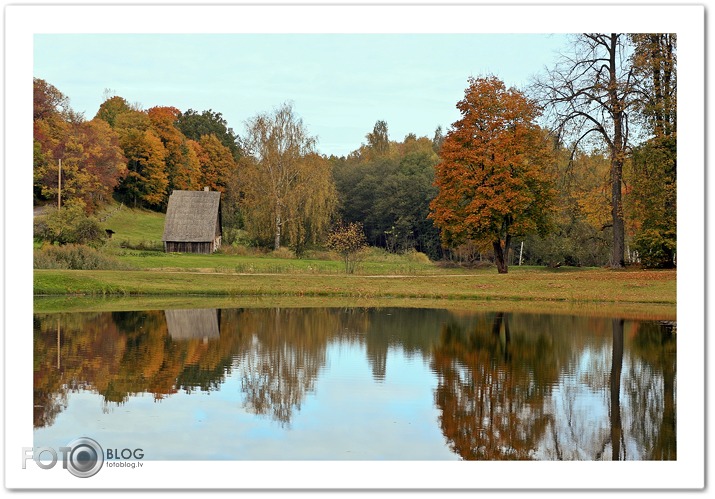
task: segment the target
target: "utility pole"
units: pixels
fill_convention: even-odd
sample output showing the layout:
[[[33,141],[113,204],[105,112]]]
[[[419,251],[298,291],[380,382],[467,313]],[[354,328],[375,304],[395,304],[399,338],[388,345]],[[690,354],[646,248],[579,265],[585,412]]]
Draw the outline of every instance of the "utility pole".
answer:
[[[58,178],[58,212],[60,211],[61,207],[61,159],[59,159]]]

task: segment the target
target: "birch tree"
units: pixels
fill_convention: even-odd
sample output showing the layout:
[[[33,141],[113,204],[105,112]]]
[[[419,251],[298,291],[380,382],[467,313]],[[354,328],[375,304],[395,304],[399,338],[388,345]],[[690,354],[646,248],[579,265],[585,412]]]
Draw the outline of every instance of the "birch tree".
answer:
[[[247,122],[243,144],[247,155],[241,162],[239,174],[240,184],[243,191],[242,206],[246,227],[255,238],[264,239],[269,231],[272,235],[274,251],[280,249],[285,235],[295,248],[310,240],[316,241],[328,227],[336,205],[336,193],[332,177],[330,163],[316,153],[316,139],[309,134],[302,120],[294,112],[291,103],[285,103],[270,113],[259,114]]]

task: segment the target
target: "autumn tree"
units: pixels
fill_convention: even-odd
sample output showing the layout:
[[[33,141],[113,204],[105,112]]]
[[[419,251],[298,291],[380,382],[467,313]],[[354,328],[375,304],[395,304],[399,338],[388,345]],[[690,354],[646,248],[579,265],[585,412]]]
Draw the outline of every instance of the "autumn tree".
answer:
[[[436,168],[436,184],[440,190],[431,204],[432,212],[430,216],[441,230],[442,241],[445,246],[456,246],[469,240],[489,241],[493,247],[498,273],[508,272],[508,251],[512,235],[535,231],[543,233],[547,230],[553,195],[549,173],[552,160],[552,147],[543,131],[535,123],[539,110],[535,103],[515,89],[507,89],[502,81],[494,77],[469,78],[469,86],[465,91],[465,97],[457,104],[462,116],[448,132],[441,149],[441,161]]]
[[[162,142],[166,151],[165,162],[165,168],[168,182],[167,193],[175,189],[188,190],[196,190],[201,188],[200,181],[200,168],[199,159],[193,148],[189,147],[188,140],[176,126],[177,119],[181,114],[177,108],[164,106],[159,106],[148,109],[147,114],[151,122],[152,129]]]
[[[576,266],[601,266],[609,264],[611,251],[611,232],[602,230],[603,226],[610,223],[610,162],[607,152],[594,150],[589,152],[579,150],[572,152],[565,148],[559,148],[555,153],[555,203],[559,208],[553,217],[553,228],[544,238],[534,233],[523,238],[523,261],[530,265],[543,265],[554,267],[561,265]]]
[[[91,212],[110,201],[115,188],[126,175],[126,159],[120,146],[119,137],[104,121],[95,119],[80,124],[74,127],[74,151],[66,150],[66,156],[69,161],[64,161],[64,166],[71,162],[75,162],[78,170],[85,173],[77,180],[82,182],[81,188],[77,189],[78,197],[82,199]]]
[[[625,266],[625,227],[622,191],[623,187],[623,168],[628,152],[632,119],[639,101],[637,87],[628,51],[628,36],[622,33],[584,33],[577,36],[574,41],[572,54],[563,56],[556,66],[535,82],[534,90],[541,101],[550,111],[549,119],[559,133],[560,139],[570,142],[574,150],[586,139],[592,136],[598,137],[608,148],[610,159],[611,221],[613,240],[611,264],[615,269]]]
[[[636,80],[636,85],[639,96],[638,103],[640,113],[647,122],[648,130],[656,137],[667,137],[674,136],[677,130],[677,35],[666,33],[643,33],[628,35],[633,47],[630,59]]]
[[[362,224],[354,222],[340,224],[333,229],[327,239],[327,246],[341,256],[345,265],[345,273],[353,273],[357,262],[357,257],[360,251],[366,247],[366,241]]]
[[[213,135],[226,147],[230,150],[231,154],[236,162],[241,156],[241,151],[239,145],[239,138],[232,128],[229,127],[227,122],[220,112],[216,112],[210,109],[205,111],[200,112],[191,109],[179,115],[176,121],[176,125],[181,132],[188,138],[198,142],[202,136]]]
[[[634,148],[630,167],[625,174],[631,187],[625,201],[630,215],[630,227],[634,234],[633,245],[644,266],[671,268],[675,266],[677,211],[677,79],[676,34],[656,33],[652,34],[635,34],[630,36],[634,49],[631,58],[637,83],[640,116],[651,137]]]
[[[157,209],[163,206],[168,197],[169,177],[166,166],[167,149],[154,128],[151,117],[147,113],[129,105],[123,98],[115,96],[104,102],[95,117],[106,121],[119,136],[119,143],[127,160],[127,173],[116,190],[127,202]]]
[[[215,135],[211,134],[209,135],[203,135],[198,142],[200,146],[197,152],[200,166],[200,180],[201,186],[224,192],[226,187],[227,180],[235,168],[235,162],[231,153],[230,149],[223,145]]]
[[[389,142],[388,125],[384,120],[378,120],[375,124],[372,132],[368,133],[366,136],[367,144],[372,153],[376,156],[380,156],[384,155],[389,151],[390,141]]]
[[[70,204],[76,205],[90,213],[109,201],[114,189],[126,173],[126,161],[119,144],[119,137],[104,121],[96,119],[87,121],[80,115],[71,110],[68,99],[56,88],[43,80],[34,79],[34,154],[33,163],[35,202],[57,198],[60,189],[61,205]],[[61,177],[61,190],[59,184]]]
[[[161,140],[152,129],[151,122],[147,114],[139,111],[130,110],[119,115],[115,121],[115,128],[120,136],[120,142],[127,160],[127,175],[118,188],[119,192],[135,205],[141,204],[150,207],[159,208],[165,202],[169,183],[165,165],[166,149]]]
[[[119,96],[113,96],[108,98],[101,104],[95,117],[104,120],[113,128],[115,127],[117,118],[120,115],[131,111],[132,109],[128,102],[123,98]]]
[[[58,89],[53,85],[39,78],[33,78],[33,120],[41,120],[56,116],[66,117],[71,111],[68,98]]]
[[[254,237],[265,241],[268,234],[272,235],[273,248],[279,250],[286,234],[294,247],[302,243],[308,229],[316,240],[328,226],[335,208],[336,196],[329,162],[318,156],[315,151],[316,139],[309,134],[301,119],[294,112],[291,104],[285,103],[270,113],[260,114],[247,121],[244,141],[248,155],[242,162],[239,169],[239,176],[244,196],[242,202],[247,228]]]

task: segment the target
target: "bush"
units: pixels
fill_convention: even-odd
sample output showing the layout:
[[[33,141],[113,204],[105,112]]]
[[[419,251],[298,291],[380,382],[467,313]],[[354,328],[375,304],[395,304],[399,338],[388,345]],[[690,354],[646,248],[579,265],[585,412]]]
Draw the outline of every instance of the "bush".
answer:
[[[103,254],[95,249],[84,245],[68,244],[62,246],[50,245],[46,245],[34,251],[33,268],[38,269],[58,269],[81,270],[128,270],[132,268],[128,265],[114,258]]]
[[[667,230],[661,231],[653,229],[649,229],[639,233],[633,242],[633,247],[637,252],[640,259],[641,263],[644,268],[675,268],[676,239],[676,234],[674,230]]]
[[[129,240],[123,240],[119,242],[119,247],[125,249],[130,249],[144,251],[159,251],[164,252],[164,246],[162,241],[145,241],[133,242]]]
[[[421,252],[417,251],[413,249],[411,249],[404,253],[406,258],[409,262],[414,263],[423,264],[427,264],[432,263],[427,255]]]
[[[295,259],[296,257],[295,253],[287,247],[280,247],[279,249],[271,252],[269,255],[275,258],[286,259]]]
[[[34,219],[34,238],[52,243],[65,244],[90,244],[96,246],[104,242],[106,235],[99,222],[95,217],[87,216],[81,206],[67,206],[59,211],[54,211],[45,216]]]
[[[247,246],[238,244],[227,245],[223,244],[217,251],[216,254],[222,254],[236,256],[248,256],[253,257],[266,255],[266,251],[260,248]]]
[[[333,230],[329,236],[327,242],[327,246],[334,251],[340,254],[345,264],[345,269],[346,273],[354,273],[357,263],[360,259],[361,254],[366,245],[366,240],[362,224],[353,222],[345,225],[340,225]]]

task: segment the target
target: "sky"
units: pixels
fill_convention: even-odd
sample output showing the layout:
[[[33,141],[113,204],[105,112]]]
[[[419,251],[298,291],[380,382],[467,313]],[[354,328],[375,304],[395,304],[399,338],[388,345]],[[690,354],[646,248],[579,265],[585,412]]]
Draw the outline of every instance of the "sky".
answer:
[[[378,120],[387,121],[390,139],[401,141],[409,133],[432,138],[438,125],[445,130],[460,117],[455,104],[462,98],[470,76],[495,75],[509,86],[524,88],[532,77],[554,64],[560,52],[568,49],[568,35],[559,34],[336,34],[34,34],[34,76],[46,80],[69,98],[71,107],[90,120],[96,113],[108,90],[145,109],[155,106],[173,106],[182,111],[211,109],[221,113],[236,133],[243,134],[246,120],[260,113],[270,112],[289,100],[311,134],[318,138],[318,149],[321,154],[342,156],[358,148]]]

